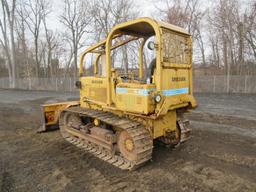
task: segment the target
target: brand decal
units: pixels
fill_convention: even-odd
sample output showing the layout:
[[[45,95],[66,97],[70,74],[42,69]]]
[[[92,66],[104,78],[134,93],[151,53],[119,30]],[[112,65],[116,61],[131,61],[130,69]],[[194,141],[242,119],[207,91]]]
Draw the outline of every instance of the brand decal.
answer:
[[[186,81],[186,78],[184,77],[172,77],[172,80],[173,82]]]
[[[104,82],[101,80],[92,80],[92,83],[95,84],[102,84]]]

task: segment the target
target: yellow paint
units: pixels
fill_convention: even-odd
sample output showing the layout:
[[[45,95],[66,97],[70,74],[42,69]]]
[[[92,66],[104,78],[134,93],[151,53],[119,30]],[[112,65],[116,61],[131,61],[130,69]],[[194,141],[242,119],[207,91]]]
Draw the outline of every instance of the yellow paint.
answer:
[[[94,124],[95,126],[99,126],[100,125],[100,121],[98,119],[94,119]]]
[[[68,102],[64,102],[48,104],[41,105],[42,113],[42,119],[46,130],[48,126],[55,125],[58,123],[59,116],[62,111],[67,108],[71,106],[74,106],[79,105],[79,101],[70,101]]]
[[[176,110],[182,108],[187,109],[196,107],[197,104],[193,96],[192,71],[192,37],[183,29],[173,25],[157,21],[150,18],[140,18],[119,24],[112,29],[105,40],[103,40],[87,49],[81,54],[80,61],[80,68],[79,73],[82,86],[80,90],[80,106],[84,108],[89,108],[107,111],[121,116],[128,115],[128,117],[145,125],[150,132],[153,138],[164,136],[166,131],[176,131]],[[113,68],[111,55],[113,50],[126,44],[131,41],[140,39],[139,53],[139,57],[138,61],[139,65],[138,73],[139,81],[132,78],[126,81],[120,77],[117,70]],[[155,36],[156,70],[154,70],[152,85],[142,81],[143,73],[146,73],[144,69],[143,50],[145,41],[152,36]],[[93,62],[94,66],[94,76],[88,77],[85,76],[85,58],[88,53],[92,53],[96,54],[96,60]],[[105,63],[106,75],[100,77],[98,63],[102,55],[106,59]],[[158,103],[155,102],[155,95],[161,95],[162,100]],[[128,39],[124,40],[119,38],[124,35],[132,36]],[[180,93],[178,91],[184,89],[189,91]],[[128,142],[126,146],[131,146]]]
[[[153,137],[156,138],[160,137],[165,135],[165,131],[169,130],[172,131],[176,131],[176,111],[174,110],[170,111],[169,111],[166,115],[159,118],[155,120],[153,126],[154,128]]]
[[[153,99],[152,98],[152,94],[150,94],[150,91],[155,89],[154,85],[141,84],[129,83],[122,83],[118,84],[117,89],[125,89],[127,93],[116,93],[116,98],[117,98],[115,102],[116,106],[117,109],[123,111],[127,111],[136,113],[145,114],[153,113],[155,108]],[[145,91],[146,93],[148,89],[149,94],[144,94]]]
[[[80,92],[80,98],[81,106],[84,107],[85,102],[83,101],[87,100],[91,100],[98,101],[104,103],[106,103],[107,85],[106,78],[98,77],[81,77],[80,79],[82,86],[82,88]]]
[[[127,150],[132,151],[134,148],[134,144],[132,140],[130,139],[126,139],[125,142],[125,146]]]

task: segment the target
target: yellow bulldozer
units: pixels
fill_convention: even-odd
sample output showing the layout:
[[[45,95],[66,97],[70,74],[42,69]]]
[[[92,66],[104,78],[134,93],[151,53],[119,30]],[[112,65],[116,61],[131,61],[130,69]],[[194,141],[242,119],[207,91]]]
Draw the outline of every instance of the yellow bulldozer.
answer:
[[[43,115],[43,125],[40,131],[46,131],[53,126],[58,126],[64,139],[94,155],[104,161],[124,170],[129,170],[137,168],[152,158],[153,141],[157,140],[169,146],[176,146],[189,139],[190,135],[189,121],[183,118],[183,114],[196,107],[196,101],[193,96],[192,91],[192,38],[185,29],[149,18],[140,18],[119,24],[112,29],[105,40],[101,41],[85,50],[80,56],[79,80],[74,83],[80,91],[80,100],[42,105]],[[122,71],[120,65],[114,66],[114,58],[124,61],[121,55],[117,56],[116,50],[121,48],[135,40],[138,48],[138,65],[137,69]],[[145,65],[145,48],[147,43],[147,48],[155,52],[153,60]],[[89,62],[94,67],[88,68]]]

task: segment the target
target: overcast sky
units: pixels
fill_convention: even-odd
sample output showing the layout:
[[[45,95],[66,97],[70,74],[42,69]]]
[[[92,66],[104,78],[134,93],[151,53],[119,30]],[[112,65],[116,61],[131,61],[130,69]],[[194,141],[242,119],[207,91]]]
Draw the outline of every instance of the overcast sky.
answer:
[[[160,5],[159,1],[153,0],[134,0],[136,7],[137,8],[140,10],[141,14],[140,16],[143,17],[150,17],[154,11],[155,9],[155,5],[156,3],[158,7]],[[49,17],[49,22],[50,26],[53,30],[58,29],[59,26],[55,24],[58,23],[59,23],[59,16],[62,12],[64,7],[64,4],[62,0],[55,0],[53,1],[52,2],[52,12],[50,16]]]

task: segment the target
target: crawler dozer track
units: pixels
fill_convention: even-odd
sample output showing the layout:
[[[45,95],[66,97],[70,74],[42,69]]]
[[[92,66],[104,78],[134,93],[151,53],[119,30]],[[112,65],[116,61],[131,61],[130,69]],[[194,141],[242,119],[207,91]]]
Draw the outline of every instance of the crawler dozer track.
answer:
[[[108,112],[101,111],[78,107],[71,107],[66,109],[61,113],[59,121],[60,129],[62,136],[69,142],[84,150],[109,163],[121,169],[126,170],[131,170],[137,168],[152,158],[153,141],[148,131],[144,126],[137,122],[132,121],[126,118],[120,117]],[[82,125],[81,120],[83,117],[87,118],[96,119],[101,122],[105,125],[113,127],[118,131],[112,133],[106,129],[97,127],[92,128],[86,124]],[[95,130],[100,133],[104,129],[106,140],[100,138],[94,137],[93,130]],[[67,120],[68,115],[74,116],[72,121]],[[128,150],[124,148],[124,142],[127,141]]]

